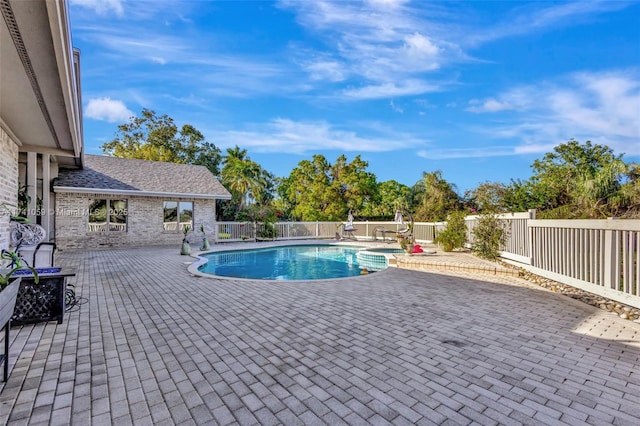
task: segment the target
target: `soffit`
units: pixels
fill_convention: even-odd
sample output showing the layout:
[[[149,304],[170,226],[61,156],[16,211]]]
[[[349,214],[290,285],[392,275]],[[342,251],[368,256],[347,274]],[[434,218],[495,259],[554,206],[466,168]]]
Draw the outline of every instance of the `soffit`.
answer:
[[[0,118],[23,146],[22,150],[34,150],[61,155],[79,156],[77,138],[73,137],[62,85],[61,71],[58,67],[53,39],[48,7],[56,7],[56,2],[40,1],[16,1],[0,0],[5,15],[13,16],[8,25],[5,19],[0,20]],[[8,4],[10,11],[6,12]]]

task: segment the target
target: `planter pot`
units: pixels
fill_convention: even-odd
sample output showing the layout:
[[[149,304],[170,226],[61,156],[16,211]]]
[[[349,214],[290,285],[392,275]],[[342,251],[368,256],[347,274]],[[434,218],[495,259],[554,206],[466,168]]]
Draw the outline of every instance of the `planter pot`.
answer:
[[[202,246],[201,246],[200,250],[209,250],[210,248],[210,244],[207,238],[203,238]]]
[[[5,331],[4,336],[4,353],[0,355],[0,365],[3,365],[3,381],[6,382],[8,378],[9,356],[9,342],[10,334],[9,330],[10,326],[10,321],[13,314],[19,288],[21,281],[21,277],[19,277],[1,291],[0,292],[0,327],[4,327]]]
[[[190,255],[191,253],[191,248],[189,243],[187,242],[183,242],[182,245],[180,253],[182,255]]]
[[[4,290],[0,291],[0,327],[2,327],[10,320],[13,315],[20,283],[22,278],[18,277],[10,284]]]
[[[16,301],[15,307],[11,321],[12,325],[18,325],[52,321],[56,321],[60,324],[63,322],[64,314],[66,307],[65,303],[66,289],[66,277],[75,275],[75,272],[69,269],[62,270],[62,268],[38,268],[39,283],[36,283],[32,274],[25,274],[22,278]]]

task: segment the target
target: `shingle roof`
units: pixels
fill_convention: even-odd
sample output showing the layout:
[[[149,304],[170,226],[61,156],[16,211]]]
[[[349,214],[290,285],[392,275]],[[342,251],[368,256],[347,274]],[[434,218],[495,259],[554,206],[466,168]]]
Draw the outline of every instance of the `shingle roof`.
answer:
[[[99,192],[105,190],[111,193],[122,191],[124,193],[139,192],[143,195],[156,195],[160,196],[165,194],[197,196],[208,198],[230,198],[230,194],[206,167],[201,166],[132,159],[93,155],[84,155],[84,169],[61,169],[54,183],[54,192]]]

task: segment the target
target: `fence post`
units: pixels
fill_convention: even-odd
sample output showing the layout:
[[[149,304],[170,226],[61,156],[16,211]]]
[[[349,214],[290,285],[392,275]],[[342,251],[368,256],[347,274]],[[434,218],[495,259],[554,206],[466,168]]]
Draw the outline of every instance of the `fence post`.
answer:
[[[605,288],[616,289],[615,271],[616,271],[615,263],[617,260],[617,242],[614,237],[615,231],[607,227],[604,231],[604,258],[603,256],[604,268],[603,287]]]
[[[529,218],[526,222],[527,226],[527,230],[526,230],[528,238],[527,255],[529,258],[529,264],[533,266],[534,258],[535,258],[534,253],[534,236],[533,227],[530,226],[530,220],[536,220],[536,209],[529,209]]]

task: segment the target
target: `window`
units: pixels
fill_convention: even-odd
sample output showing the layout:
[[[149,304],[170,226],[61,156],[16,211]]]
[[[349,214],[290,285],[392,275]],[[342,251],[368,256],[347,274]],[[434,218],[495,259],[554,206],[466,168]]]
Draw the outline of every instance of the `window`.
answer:
[[[165,201],[163,204],[163,226],[165,231],[169,231],[182,232],[185,226],[189,226],[193,230],[193,202],[177,201]]]
[[[127,207],[127,200],[95,199],[89,201],[89,219],[88,228],[89,232],[123,232],[127,231],[127,218],[128,214]]]

